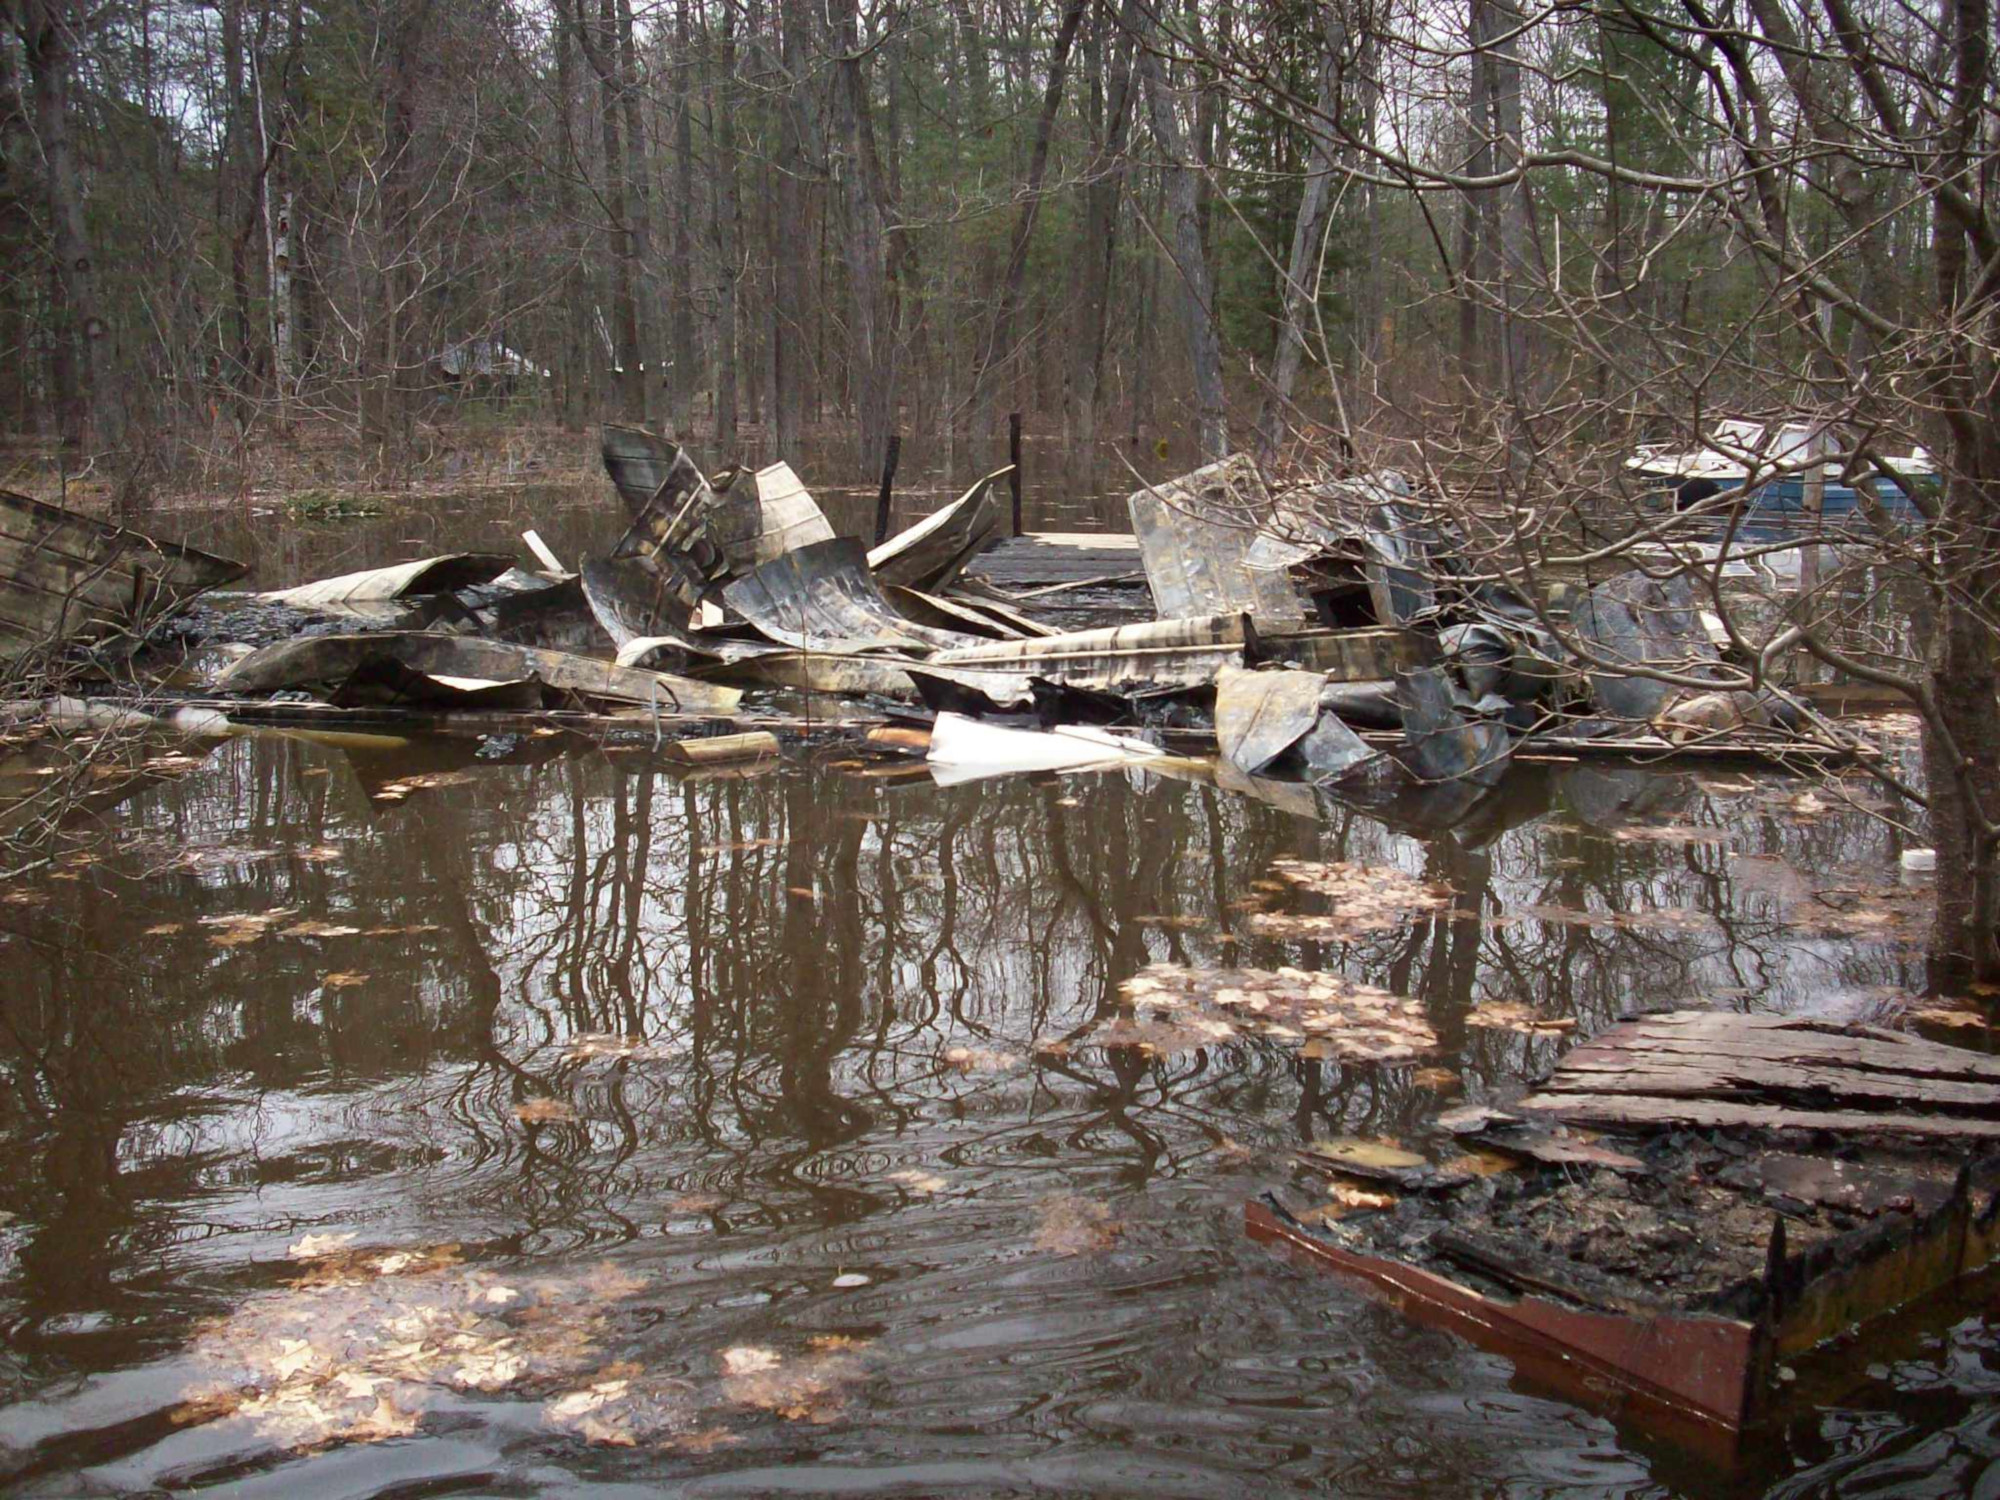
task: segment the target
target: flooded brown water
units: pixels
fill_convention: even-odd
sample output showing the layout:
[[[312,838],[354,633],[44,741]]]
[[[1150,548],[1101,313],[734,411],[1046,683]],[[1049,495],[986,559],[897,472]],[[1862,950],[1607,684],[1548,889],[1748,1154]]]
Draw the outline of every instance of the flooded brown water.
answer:
[[[0,887],[0,1490],[37,1496],[195,1490],[230,1495],[1909,1495],[1986,1493],[2000,1477],[2000,1336],[1976,1298],[1905,1321],[1851,1353],[1823,1400],[1758,1439],[1728,1476],[1515,1381],[1510,1367],[1246,1240],[1242,1205],[1269,1187],[1302,1194],[1289,1154],[1319,1136],[1370,1136],[1434,1148],[1436,1113],[1459,1100],[1504,1097],[1627,1008],[1673,1002],[1873,1016],[1921,980],[1922,893],[1900,883],[1895,833],[1828,794],[1776,776],[1577,765],[1518,767],[1499,800],[1453,829],[1324,806],[1315,817],[1136,771],[940,788],[821,741],[755,779],[688,779],[639,745],[598,748],[555,738],[328,743],[272,734],[226,742],[78,822],[47,866]],[[1332,969],[1421,1001],[1442,1045],[1418,1066],[1348,1068],[1262,1037],[1143,1049],[1094,1044],[1132,974],[1155,962]],[[1390,864],[1456,891],[1456,904],[1343,944],[1258,935],[1251,910],[1314,911],[1314,897],[1259,889],[1279,858]],[[1470,1020],[1504,1004],[1577,1024],[1529,1032]]]

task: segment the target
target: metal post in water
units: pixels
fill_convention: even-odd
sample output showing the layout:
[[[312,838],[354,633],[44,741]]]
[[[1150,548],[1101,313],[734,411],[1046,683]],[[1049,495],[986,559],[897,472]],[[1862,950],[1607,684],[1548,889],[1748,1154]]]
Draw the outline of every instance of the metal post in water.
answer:
[[[1024,533],[1023,516],[1021,455],[1022,439],[1022,416],[1018,411],[1009,415],[1009,460],[1011,467],[1009,479],[1012,503],[1013,534],[1018,537]]]
[[[888,437],[878,499],[876,519],[875,541],[878,545],[886,539],[890,519],[892,487],[900,455],[900,436],[892,434]]]

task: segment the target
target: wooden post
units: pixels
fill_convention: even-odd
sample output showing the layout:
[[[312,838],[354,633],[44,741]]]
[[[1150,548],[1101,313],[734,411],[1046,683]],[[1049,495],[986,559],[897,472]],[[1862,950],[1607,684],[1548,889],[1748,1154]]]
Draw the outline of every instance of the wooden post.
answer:
[[[878,545],[886,539],[890,519],[892,487],[899,459],[900,449],[900,435],[888,436],[877,507],[875,541]]]
[[[1012,467],[1009,478],[1012,503],[1013,534],[1018,537],[1023,534],[1022,476],[1021,467],[1022,420],[1021,413],[1016,412],[1009,415],[1009,461]]]

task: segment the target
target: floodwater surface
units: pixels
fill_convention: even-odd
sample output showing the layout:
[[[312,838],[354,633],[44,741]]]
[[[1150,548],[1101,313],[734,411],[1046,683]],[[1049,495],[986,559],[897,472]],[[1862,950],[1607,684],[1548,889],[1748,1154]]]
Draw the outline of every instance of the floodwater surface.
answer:
[[[1858,1354],[1835,1403],[1760,1438],[1731,1478],[1515,1382],[1510,1367],[1245,1240],[1242,1205],[1268,1187],[1310,1197],[1290,1152],[1320,1136],[1364,1136],[1434,1147],[1441,1107],[1505,1094],[1636,1002],[1878,1014],[1919,978],[1923,894],[1899,883],[1892,831],[1803,782],[1739,773],[1523,766],[1499,804],[1442,833],[1328,808],[1315,819],[1193,782],[1129,772],[939,788],[837,745],[799,746],[761,778],[684,779],[641,746],[590,748],[559,738],[339,744],[265,735],[169,764],[2,896],[0,1311],[6,1331],[0,1465],[24,1495],[196,1489],[238,1494],[1472,1494],[1957,1493],[1991,1478],[2000,1342],[1977,1306],[1917,1318]],[[1420,1000],[1440,1046],[1415,1061],[1346,1067],[1291,1040],[1163,1032],[1148,1045],[1101,1045],[1126,981],[1147,964],[1327,968]],[[1452,905],[1383,918],[1339,940],[1270,935],[1262,916],[1326,912],[1325,899],[1268,879],[1278,860],[1389,866],[1454,893]]]
[[[833,734],[795,740],[767,775],[688,775],[639,742],[598,746],[555,734],[412,740],[272,734],[155,750],[140,779],[108,775],[36,866],[0,883],[0,1491],[34,1496],[196,1491],[234,1495],[1909,1495],[1987,1493],[2000,1477],[2000,1331],[1983,1291],[1901,1321],[1798,1380],[1813,1393],[1726,1471],[1521,1383],[1510,1366],[1246,1239],[1243,1206],[1268,1190],[1304,1206],[1324,1194],[1293,1154],[1322,1137],[1373,1137],[1440,1155],[1439,1111],[1516,1094],[1569,1046],[1634,1008],[1682,1003],[1887,1019],[1921,983],[1927,892],[1898,873],[1899,832],[1835,787],[1738,769],[1524,764],[1478,809],[1410,801],[1384,814],[1139,771],[936,787],[922,767]],[[1436,1045],[1414,1056],[1360,1063],[1313,1039],[1135,1016],[1127,983],[1155,966],[1327,970],[1415,1001]],[[190,539],[252,558],[265,588],[451,546],[498,547],[531,523],[568,556],[602,544],[617,518],[550,494],[464,515],[267,533],[253,516],[216,520]],[[1322,865],[1373,870],[1378,896],[1357,905],[1311,889]]]

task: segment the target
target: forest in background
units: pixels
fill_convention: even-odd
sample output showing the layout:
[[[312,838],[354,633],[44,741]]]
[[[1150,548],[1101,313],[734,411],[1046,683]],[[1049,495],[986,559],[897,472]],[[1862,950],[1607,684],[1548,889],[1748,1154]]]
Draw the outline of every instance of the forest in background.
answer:
[[[1635,386],[1590,340],[1612,337],[1637,297],[1693,335],[1723,338],[1753,318],[1772,290],[1718,202],[1646,187],[1728,144],[1697,54],[1646,24],[1650,0],[1519,11],[1497,1],[1152,6],[1154,0],[474,0],[12,0],[0,58],[0,431],[102,466],[133,492],[310,430],[367,474],[403,473],[497,425],[642,421],[697,442],[711,460],[789,454],[807,431],[855,443],[855,480],[872,474],[890,432],[946,470],[980,466],[1010,411],[1073,451],[1323,447],[1334,432],[1429,432],[1440,408],[1478,414],[1532,361],[1537,395]],[[1801,354],[1789,325],[1715,375],[1710,402],[1753,404]],[[1845,231],[1809,159],[1786,185],[1807,250],[1834,251]],[[1402,164],[1478,182],[1536,152],[1580,155],[1523,188],[1426,180]],[[1929,229],[1920,200],[1885,218],[1888,254],[1915,276]],[[1551,310],[1577,314],[1563,337],[1536,337]],[[1643,429],[1643,401],[1613,413]],[[1516,295],[1532,261],[1535,307]]]

